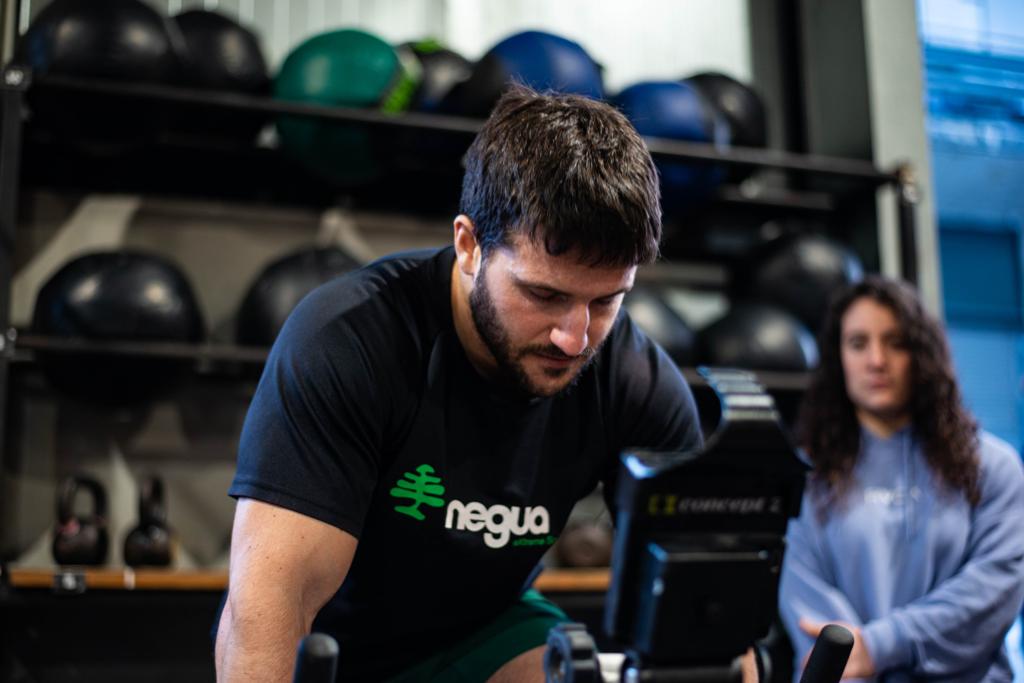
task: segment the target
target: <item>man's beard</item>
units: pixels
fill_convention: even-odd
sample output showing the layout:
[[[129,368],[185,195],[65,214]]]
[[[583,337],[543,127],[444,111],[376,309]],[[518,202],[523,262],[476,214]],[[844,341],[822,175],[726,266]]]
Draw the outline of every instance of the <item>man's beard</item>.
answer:
[[[521,361],[524,356],[538,353],[552,357],[571,358],[554,345],[533,345],[517,348],[513,347],[507,328],[500,321],[498,312],[488,289],[485,269],[480,274],[469,297],[470,311],[479,335],[497,362],[497,381],[531,397],[549,397],[565,392],[575,385],[584,371],[596,356],[595,348],[587,347],[584,352],[586,360],[575,372],[571,366],[560,372],[548,374],[553,378],[573,372],[572,378],[556,391],[545,391],[531,380]]]

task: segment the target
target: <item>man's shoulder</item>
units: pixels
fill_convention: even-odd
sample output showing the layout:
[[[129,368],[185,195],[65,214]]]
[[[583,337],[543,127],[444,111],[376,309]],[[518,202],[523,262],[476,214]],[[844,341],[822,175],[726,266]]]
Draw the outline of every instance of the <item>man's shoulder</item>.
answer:
[[[613,324],[603,349],[604,354],[612,357],[622,354],[641,353],[653,343],[632,320],[625,308],[621,307]]]
[[[450,270],[455,256],[451,247],[398,252],[379,258],[321,288],[332,294],[344,293],[345,296],[332,300],[347,308],[352,308],[383,297],[392,299],[434,297],[442,293],[447,302],[447,286],[450,282]]]
[[[318,287],[303,299],[289,317],[275,346],[277,353],[292,357],[305,357],[308,363],[317,358],[348,367],[354,358],[367,368],[382,365],[392,366],[397,362],[413,362],[451,322],[449,294],[451,255],[441,248],[388,256]]]
[[[602,393],[607,399],[607,409],[622,446],[638,446],[668,450],[689,450],[700,445],[701,437],[696,406],[692,392],[680,369],[667,353],[643,332],[623,310],[619,315],[597,361],[597,369]]]
[[[340,324],[361,325],[373,320],[378,324],[413,322],[410,318],[416,311],[444,316],[448,302],[448,286],[452,259],[451,250],[443,248],[402,252],[383,257],[315,289],[297,306],[294,316],[308,331],[330,329]]]
[[[643,377],[650,381],[661,375],[677,375],[681,378],[680,371],[664,350],[633,321],[624,309],[621,308],[599,356],[599,362],[611,371],[610,379],[614,382],[628,382]]]
[[[442,276],[448,277],[448,272],[454,262],[454,248],[449,246],[408,250],[392,253],[374,260],[360,270],[369,273],[374,273],[385,278],[398,280],[411,276],[418,276],[430,278]]]

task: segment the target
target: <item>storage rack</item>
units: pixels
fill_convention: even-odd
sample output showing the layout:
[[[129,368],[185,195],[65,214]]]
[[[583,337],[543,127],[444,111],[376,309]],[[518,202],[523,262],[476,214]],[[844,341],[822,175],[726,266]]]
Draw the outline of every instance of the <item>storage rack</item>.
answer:
[[[84,94],[158,103],[166,107],[186,107],[229,112],[258,112],[268,116],[283,115],[324,119],[381,129],[460,136],[467,142],[482,126],[481,120],[423,113],[386,114],[376,111],[281,101],[266,97],[209,91],[154,84],[132,84],[50,75],[38,79],[26,68],[9,64],[0,77],[0,219],[0,339],[0,418],[4,416],[9,361],[26,360],[37,350],[120,353],[196,359],[203,368],[222,362],[260,363],[266,358],[265,350],[218,345],[132,343],[99,345],[82,340],[51,339],[26,333],[20,340],[9,324],[10,287],[22,164],[26,102],[31,91]],[[655,158],[717,163],[726,166],[773,169],[791,176],[839,179],[868,191],[889,185],[894,191],[903,278],[913,283],[917,279],[915,206],[918,196],[911,169],[904,164],[886,172],[863,160],[792,154],[783,151],[742,148],[721,149],[711,145],[647,137],[647,145]],[[829,211],[836,209],[829,192],[776,189],[752,197],[732,185],[721,188],[716,199],[721,203],[780,210]],[[806,378],[779,373],[758,373],[769,387],[798,390],[806,386]],[[271,163],[283,157],[270,150],[266,150]],[[695,374],[689,371],[688,380],[697,381]],[[0,439],[5,431],[0,421]]]
[[[194,360],[199,370],[244,364],[262,364],[268,350],[217,344],[125,343],[112,344],[25,334],[20,337],[10,325],[10,303],[13,253],[16,236],[17,204],[22,181],[25,134],[24,120],[29,96],[35,92],[77,94],[212,111],[308,117],[362,125],[368,128],[459,136],[466,144],[481,127],[481,120],[422,113],[391,115],[375,111],[281,101],[266,97],[207,91],[155,84],[131,84],[49,75],[39,78],[25,68],[9,64],[0,75],[0,443],[6,443],[5,424],[10,362],[30,362],[37,351],[118,354]],[[916,189],[910,167],[903,165],[886,172],[863,160],[792,154],[783,151],[742,148],[721,149],[712,145],[648,138],[647,145],[655,158],[715,163],[727,166],[772,169],[793,178],[822,178],[842,181],[868,193],[884,186],[893,187],[903,278],[916,282]],[[828,191],[772,189],[753,196],[732,185],[721,188],[715,200],[722,204],[777,210],[829,212],[837,207]],[[772,390],[797,393],[806,387],[807,378],[804,374],[759,372],[760,379]],[[263,149],[258,151],[265,163],[284,162],[284,156],[275,150]],[[697,387],[701,382],[694,371],[684,368],[687,379]]]
[[[165,106],[320,118],[396,131],[415,131],[464,137],[467,142],[480,128],[481,120],[415,113],[393,116],[370,111],[278,101],[267,97],[256,97],[149,84],[127,84],[53,76],[35,79],[31,72],[10,65],[0,73],[0,449],[7,448],[6,424],[10,363],[31,363],[37,352],[70,352],[82,354],[117,354],[191,360],[199,372],[249,365],[257,367],[265,361],[268,349],[215,344],[135,343],[101,343],[80,339],[64,339],[26,333],[19,336],[10,325],[10,297],[19,195],[22,187],[25,141],[24,119],[28,98],[33,92],[78,93],[157,102]],[[646,139],[652,155],[664,159],[713,162],[721,165],[772,169],[793,177],[834,178],[869,192],[885,186],[893,187],[903,278],[916,281],[916,189],[910,167],[902,166],[883,172],[867,161],[791,154],[782,151],[751,149],[721,149],[708,145],[660,139]],[[88,589],[98,604],[124,610],[122,594],[133,593],[135,600],[158,609],[194,597],[188,614],[201,614],[208,604],[200,600],[199,592],[220,591],[227,579],[223,572],[126,572],[115,568],[81,572],[19,570],[6,574],[0,566],[0,595],[7,586],[22,590],[20,601],[14,600],[12,613],[25,616],[37,613],[49,598],[24,595],[24,589],[38,591],[38,595]],[[775,189],[753,197],[736,186],[721,187],[716,202],[767,210],[827,213],[838,207],[829,191]],[[541,579],[548,591],[602,593],[607,583],[607,570],[579,570],[566,573],[553,572]],[[807,386],[806,374],[758,372],[759,379],[774,392],[796,397]],[[259,157],[270,165],[284,158],[273,150],[260,150]],[[689,383],[699,386],[701,381],[693,369],[682,369]],[[197,641],[193,646],[198,653],[204,652],[205,644]],[[139,642],[140,652],[152,646]],[[193,592],[194,596],[181,596],[182,591]],[[202,629],[202,619],[192,625]]]

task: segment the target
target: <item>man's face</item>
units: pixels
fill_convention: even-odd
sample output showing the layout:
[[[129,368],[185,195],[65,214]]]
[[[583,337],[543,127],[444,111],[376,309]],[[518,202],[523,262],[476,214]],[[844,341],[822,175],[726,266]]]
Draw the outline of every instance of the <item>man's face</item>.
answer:
[[[911,388],[912,360],[899,324],[892,310],[870,298],[865,297],[857,300],[847,309],[841,320],[840,353],[848,396],[859,414],[890,420],[907,416]]]
[[[496,362],[498,379],[509,382],[531,396],[552,396],[569,387],[592,358],[609,333],[621,305],[623,295],[633,284],[636,267],[593,266],[580,261],[577,255],[550,256],[542,246],[517,236],[511,247],[494,249],[486,256],[476,277],[469,299],[471,313],[477,330]]]

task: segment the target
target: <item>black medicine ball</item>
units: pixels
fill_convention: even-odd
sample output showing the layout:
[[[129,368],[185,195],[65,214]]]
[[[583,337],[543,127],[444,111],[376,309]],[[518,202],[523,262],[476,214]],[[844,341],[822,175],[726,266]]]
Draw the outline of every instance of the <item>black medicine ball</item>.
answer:
[[[172,20],[181,31],[185,45],[183,84],[190,87],[248,95],[269,95],[271,85],[267,65],[257,35],[230,18],[218,12],[194,9],[175,16]],[[196,136],[251,142],[270,118],[264,113],[248,110],[227,110],[192,107],[179,107],[174,113],[174,129]]]
[[[716,72],[703,72],[690,77],[685,80],[699,90],[704,96],[726,118],[730,131],[730,144],[736,146],[760,148],[767,145],[767,118],[764,104],[759,94],[751,87],[725,74]]]
[[[271,83],[266,62],[257,35],[223,14],[214,11],[193,9],[175,16],[172,20],[178,27],[183,37],[186,49],[185,68],[185,78],[190,85],[225,91],[262,94],[269,93]]]
[[[259,346],[269,346],[273,343],[289,314],[304,296],[321,284],[359,267],[359,263],[340,249],[334,247],[304,249],[279,259],[265,268],[250,287],[237,316],[236,340],[240,345]]]
[[[55,0],[42,9],[20,40],[15,51],[14,62],[28,67],[40,75],[50,74],[133,83],[175,83],[181,75],[181,57],[184,47],[183,39],[175,26],[150,6],[140,0]],[[98,151],[117,151],[125,145],[137,145],[152,140],[159,129],[160,108],[150,102],[108,94],[39,91],[29,95],[34,120],[56,135]]]
[[[657,287],[637,285],[624,298],[623,304],[634,323],[640,327],[645,333],[667,352],[672,359],[680,366],[692,366],[695,341],[695,333],[676,311],[665,300],[663,290]]]
[[[831,298],[838,290],[862,279],[864,270],[861,262],[852,249],[829,237],[812,233],[783,235],[762,245],[753,251],[736,273],[736,287],[738,295],[779,306],[797,317],[815,334],[820,329]]]
[[[420,77],[409,108],[413,111],[432,112],[439,111],[442,101],[455,86],[467,80],[472,72],[473,64],[463,56],[433,40],[423,40],[415,42],[404,43],[398,46],[398,50],[408,52],[416,59],[420,67]]]
[[[702,364],[758,370],[791,371],[808,371],[817,365],[819,356],[816,342],[813,336],[800,321],[785,311],[771,306],[749,303],[742,303],[733,307],[727,314],[698,333],[698,356]]]
[[[182,40],[176,29],[154,9],[139,0],[54,0],[42,9],[21,39],[16,52],[16,61],[27,65],[37,72],[135,82],[165,82],[179,75]]]
[[[170,262],[155,255],[132,251],[92,253],[73,259],[57,271],[42,287],[36,299],[33,317],[33,330],[39,334],[83,339],[98,342],[163,342],[198,343],[204,336],[202,317],[194,294],[184,275]],[[188,368],[180,361],[151,354],[129,353],[69,353],[53,351],[40,354],[40,361],[51,383],[59,389],[78,398],[119,403],[151,398],[168,388]]]

